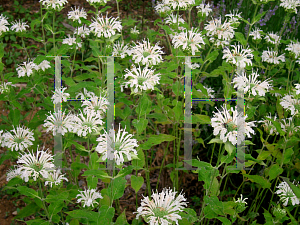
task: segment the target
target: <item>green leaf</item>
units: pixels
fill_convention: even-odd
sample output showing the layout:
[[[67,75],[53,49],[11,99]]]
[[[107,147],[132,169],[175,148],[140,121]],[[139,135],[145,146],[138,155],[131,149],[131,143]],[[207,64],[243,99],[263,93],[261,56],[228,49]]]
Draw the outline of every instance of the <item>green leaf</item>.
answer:
[[[284,133],[286,132],[282,131],[281,126],[279,122],[275,121],[274,120],[267,117],[266,118],[266,119],[272,122],[272,123],[275,127],[277,131],[277,133],[278,131],[280,135],[283,136],[286,134]]]
[[[140,100],[139,104],[136,109],[137,110],[135,110],[138,115],[141,116],[146,115],[144,114],[149,114],[152,109],[151,108],[152,103],[147,95],[144,94]]]
[[[125,209],[117,219],[114,225],[129,225],[129,223],[128,223],[126,218]]]
[[[173,93],[178,97],[178,96],[182,96],[183,94],[183,85],[177,80],[174,84],[173,82],[172,89]]]
[[[68,191],[63,188],[62,188],[58,191],[50,190],[50,194],[48,195],[47,196],[45,200],[47,203],[51,203],[60,201],[62,200],[67,201],[69,197],[69,191]]]
[[[74,170],[88,169],[88,165],[87,167],[85,164],[77,162],[73,162],[71,165],[71,169]]]
[[[94,176],[89,176],[86,178],[88,186],[90,189],[94,189],[97,188],[98,180],[98,178]]]
[[[4,45],[2,41],[0,44],[0,62],[2,57],[3,59],[4,53]]]
[[[41,23],[41,20],[39,19],[34,19],[36,20],[32,20],[30,26],[32,31],[34,31],[35,24],[36,25]]]
[[[152,146],[160,144],[165,141],[172,141],[177,137],[171,136],[173,135],[160,134],[158,135],[151,135],[145,143],[140,145],[141,148],[145,150],[149,150]]]
[[[113,178],[107,174],[104,170],[87,170],[87,172],[86,170],[82,176],[91,176],[91,175],[95,176],[100,179]]]
[[[13,218],[15,219],[20,218],[24,218],[36,213],[37,212],[38,212],[40,208],[35,202],[31,202],[19,211],[16,217]]]
[[[207,57],[205,62],[208,61],[212,62],[218,57],[219,53],[219,51],[218,50],[214,50],[214,51],[210,53]]]
[[[261,188],[270,188],[271,186],[270,182],[265,179],[264,177],[258,175],[254,175],[242,174],[246,177],[252,182],[254,182],[259,184],[263,187]]]
[[[72,219],[72,222],[71,220],[70,225],[80,225],[78,220],[76,219]]]
[[[294,153],[293,149],[292,148],[288,148],[284,153],[283,158],[283,163],[285,164],[289,164],[291,161],[292,157]]]
[[[243,33],[239,32],[235,32],[235,36],[237,41],[240,42],[244,47],[247,43],[247,42],[245,38]]]
[[[274,179],[278,176],[283,172],[283,170],[278,164],[275,164],[271,165],[268,171],[268,173],[270,181]]]
[[[38,195],[38,193],[34,190],[25,186],[19,186],[21,187],[17,187],[17,190],[23,195],[25,195],[32,198],[36,198],[34,197],[41,199]]]
[[[131,178],[131,187],[135,190],[136,194],[140,189],[142,186],[144,182],[144,178],[140,176],[136,177],[138,176],[132,175]]]
[[[138,135],[140,135],[146,128],[148,124],[148,120],[146,119],[140,118],[139,120],[135,119],[132,122],[133,125],[136,129]]]
[[[50,225],[50,222],[48,221],[46,221],[42,219],[33,219],[35,220],[26,221],[26,224],[29,225]]]
[[[53,215],[55,215],[61,211],[64,205],[64,201],[60,201],[62,200],[58,201],[57,201],[50,204],[48,209],[50,218],[52,218]]]
[[[120,177],[115,179],[109,184],[108,191],[108,192],[110,196],[113,200],[121,198],[123,196],[125,188],[126,180],[124,177]]]
[[[228,153],[230,156],[232,153],[236,148],[236,146],[234,146],[231,142],[227,141],[225,144],[225,149]]]
[[[132,161],[132,165],[136,171],[137,170],[143,168],[145,164],[145,158],[144,153],[142,149],[140,149],[136,152],[138,152],[138,158],[140,159],[133,159]]]
[[[66,212],[70,217],[78,219],[82,218],[86,218],[89,222],[95,221],[93,222],[99,222],[98,224],[100,224],[100,218],[101,215],[97,212],[90,211],[84,210],[74,210],[72,211]],[[101,209],[103,207],[102,205]]]
[[[98,221],[100,222],[97,224],[110,225],[112,220],[114,216],[115,210],[113,207],[109,207],[109,206],[104,205],[102,206],[101,207],[99,213],[100,217]]]
[[[118,175],[113,178],[124,177],[127,175],[131,174],[133,169],[133,166],[131,165],[129,166],[128,166],[124,168],[121,170],[119,170],[121,171],[117,174]]]
[[[265,15],[267,11],[265,11],[261,14],[259,14],[255,16],[254,21],[252,21],[253,24],[257,22]]]
[[[216,196],[210,196],[212,197],[206,196],[204,198],[205,204],[208,204],[212,211],[218,215],[220,215],[225,216],[223,211],[224,211],[223,205]]]
[[[223,223],[221,224],[227,225],[231,225],[232,224],[231,221],[224,217],[215,217],[218,219]]]
[[[94,170],[98,169],[100,164],[98,162],[97,164],[98,157],[99,159],[97,152],[95,152],[91,154],[90,157],[89,165],[89,169],[93,169]]]
[[[49,32],[53,33],[52,28],[49,24],[44,24],[45,29],[51,31]]]
[[[155,118],[157,121],[154,122],[160,122],[158,123],[164,122],[168,122],[168,119],[166,115],[162,113],[151,113],[153,114],[148,114],[147,117],[150,118]]]

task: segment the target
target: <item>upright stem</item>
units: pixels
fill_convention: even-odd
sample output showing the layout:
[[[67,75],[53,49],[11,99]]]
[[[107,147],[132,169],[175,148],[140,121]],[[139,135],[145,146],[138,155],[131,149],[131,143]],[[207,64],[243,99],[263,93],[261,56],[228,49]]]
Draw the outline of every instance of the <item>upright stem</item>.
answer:
[[[22,43],[23,51],[24,49],[27,55],[28,59],[30,58],[26,47],[25,46],[24,39],[22,35],[21,37]]]
[[[53,25],[52,29],[53,35],[53,41],[54,55],[56,55],[55,39],[55,29],[54,31],[55,25],[55,11],[53,11]]]
[[[41,11],[41,18],[42,30],[43,42],[45,50],[45,54],[47,54],[47,50],[46,46],[45,37],[43,26],[43,22],[42,9],[42,4],[40,4],[41,8],[40,13]]]
[[[44,209],[46,213],[48,220],[49,218],[50,220],[49,215],[47,208],[45,204],[44,198],[41,185],[41,181],[38,179],[39,188],[41,199],[43,206]],[[50,222],[51,224],[53,223],[51,222]]]
[[[254,24],[254,19],[256,15],[258,7],[259,7],[259,4],[256,4],[255,12],[254,13],[251,24],[250,25],[249,30],[247,36],[247,40],[246,38],[247,42],[248,44],[249,35],[251,31],[252,27]]]

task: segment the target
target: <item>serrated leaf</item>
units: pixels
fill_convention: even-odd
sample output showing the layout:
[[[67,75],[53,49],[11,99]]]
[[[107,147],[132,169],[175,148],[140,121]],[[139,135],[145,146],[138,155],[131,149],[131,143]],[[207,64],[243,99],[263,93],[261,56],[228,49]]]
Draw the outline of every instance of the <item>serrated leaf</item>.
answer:
[[[32,198],[36,198],[34,197],[41,199],[38,195],[38,193],[34,190],[25,186],[19,186],[21,187],[17,187],[17,190],[23,195],[25,195]]]
[[[120,177],[115,179],[109,184],[108,191],[108,192],[110,196],[113,200],[121,198],[123,196],[125,188],[126,180],[124,177]]]
[[[257,175],[242,174],[246,177],[252,182],[254,182],[259,184],[263,187],[261,188],[270,188],[271,186],[270,182],[265,179],[264,177]]]
[[[165,141],[172,141],[176,138],[174,136],[170,135],[162,134],[158,134],[160,135],[151,135],[145,143],[140,145],[141,148],[145,150],[149,150],[152,146],[160,144]]]
[[[235,36],[237,41],[240,42],[244,47],[247,43],[247,42],[243,34],[244,33],[236,32],[235,31]]]
[[[283,169],[277,164],[272,164],[274,165],[271,165],[268,171],[268,173],[270,181],[274,179],[278,176],[283,173]]]

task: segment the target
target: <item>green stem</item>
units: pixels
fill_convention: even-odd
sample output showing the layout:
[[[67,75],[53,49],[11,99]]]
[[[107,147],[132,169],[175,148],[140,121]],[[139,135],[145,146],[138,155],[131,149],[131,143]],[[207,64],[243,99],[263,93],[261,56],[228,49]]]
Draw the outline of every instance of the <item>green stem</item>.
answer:
[[[43,26],[43,21],[44,23],[42,13],[42,4],[40,4],[41,8],[40,6],[41,10],[40,9],[41,14],[41,20],[42,30],[43,42],[45,50],[45,54],[47,55],[47,50],[46,46],[45,37]]]
[[[258,7],[259,7],[259,4],[256,4],[255,11],[253,16],[252,21],[250,25],[250,27],[248,31],[246,42],[247,44],[248,42],[249,37],[253,24],[254,26],[254,19],[256,15]]]
[[[294,61],[292,60],[290,64],[290,65],[288,72],[288,76],[287,83],[286,92],[288,90],[289,82],[289,78],[291,70],[292,65]],[[295,66],[293,66],[292,71],[294,67]],[[294,63],[294,65],[295,65],[295,64]]]
[[[21,37],[22,43],[23,51],[24,49],[27,55],[28,60],[30,58],[26,47],[25,46],[24,39],[22,35]]]
[[[203,67],[207,60],[207,58],[212,49],[214,44],[212,43],[208,52],[206,55],[205,59],[202,65],[201,65],[199,74],[195,79],[195,83],[199,82],[198,81],[199,76],[201,73]]]
[[[46,213],[48,219],[50,220],[49,215],[47,208],[45,204],[44,198],[41,185],[41,181],[38,179],[39,188],[41,199],[43,206],[44,209]],[[51,224],[53,223],[51,222],[50,222]]]
[[[53,35],[53,43],[54,53],[54,57],[56,55],[56,51],[55,40],[55,29],[54,31],[55,25],[55,10],[53,13],[53,25],[52,29]]]

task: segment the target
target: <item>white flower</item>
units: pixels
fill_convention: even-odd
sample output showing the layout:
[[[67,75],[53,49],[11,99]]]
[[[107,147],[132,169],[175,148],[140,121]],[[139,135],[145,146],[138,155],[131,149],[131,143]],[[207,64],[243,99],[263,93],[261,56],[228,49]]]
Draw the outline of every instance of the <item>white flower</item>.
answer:
[[[240,14],[241,14],[241,12],[239,13],[237,12],[239,11],[234,9],[232,13],[231,11],[230,14],[227,14],[224,16],[229,17],[230,17],[229,22],[230,23],[235,23],[239,22],[239,19],[242,18]]]
[[[296,95],[300,94],[300,84],[295,84],[296,94]]]
[[[134,28],[131,28],[130,33],[135,34],[136,34],[136,35],[140,33],[139,30],[136,29],[136,25]]]
[[[81,113],[80,112],[79,116],[74,116],[74,120],[76,124],[73,129],[74,134],[75,132],[78,136],[82,136],[84,137],[94,132],[96,133],[100,131],[100,128],[97,126],[105,123],[98,117],[94,117],[91,113],[88,113],[85,115]]]
[[[70,96],[70,94],[68,93],[64,93],[64,92],[67,88],[65,87],[64,89],[62,86],[60,91],[59,88],[56,88],[55,92],[54,90],[54,94],[51,99],[52,99],[53,103],[54,104],[58,104],[63,102],[61,101],[66,102],[67,102],[67,98],[71,97]]]
[[[80,203],[82,200],[84,203],[83,207],[90,207],[90,206],[94,207],[93,203],[94,204],[100,204],[95,200],[99,198],[101,199],[103,198],[101,194],[102,193],[97,192],[96,189],[88,189],[84,191],[78,191],[81,193],[79,194],[75,197],[80,199],[77,200],[77,203]],[[80,196],[81,198],[79,198]]]
[[[44,60],[37,66],[37,70],[41,70],[45,71],[46,69],[51,68],[50,63],[49,61],[45,60]]]
[[[254,134],[254,130],[251,127],[255,126],[254,122],[242,122],[238,124],[239,123],[236,122],[241,121],[239,117],[244,117],[244,120],[248,119],[247,118],[247,114],[246,116],[242,115],[238,115],[237,109],[233,110],[232,106],[230,111],[234,114],[231,116],[229,111],[227,110],[226,105],[223,105],[221,113],[218,108],[218,113],[214,112],[214,118],[211,119],[211,124],[214,129],[214,134],[215,136],[220,134],[220,139],[225,143],[228,139],[233,145],[240,144],[241,144],[242,136],[245,136],[244,135],[241,130],[244,125],[244,130],[248,137],[249,138],[251,137],[250,133]]]
[[[300,130],[300,126],[295,126],[295,123],[293,121],[293,117],[289,117],[291,118],[283,118],[281,123],[280,123],[282,131],[283,131],[288,134],[289,137],[293,136],[292,135]]]
[[[190,7],[194,4],[195,4],[195,0],[175,0],[177,1],[171,0],[163,0],[163,2],[165,5],[169,5],[173,10],[183,9],[182,10],[186,9]]]
[[[20,177],[26,182],[30,179],[28,178],[32,176],[35,182],[40,175],[44,178],[48,178],[48,176],[49,172],[54,170],[55,166],[53,163],[54,161],[53,156],[48,153],[48,148],[45,152],[43,147],[42,151],[37,150],[36,154],[35,156],[33,152],[31,153],[29,152],[28,154],[24,153],[17,162],[19,164],[23,164],[19,166]]]
[[[104,18],[101,14],[101,17],[97,16],[97,19],[93,18],[93,21],[91,25],[89,26],[91,30],[97,37],[101,37],[103,36],[106,38],[110,38],[111,36],[116,34],[116,30],[121,33],[122,27],[121,23],[122,22],[118,21],[118,17],[116,18],[111,18],[113,17],[108,18],[106,14],[106,17]]]
[[[203,47],[199,44],[201,44],[205,45],[205,42],[204,42],[202,37],[197,28],[191,28],[191,30],[182,32],[173,36],[172,42],[174,46],[174,48],[179,48],[177,47],[182,46],[182,49],[187,49],[187,50],[192,52],[192,55],[195,55],[195,52],[199,52],[199,49]]]
[[[18,167],[16,166],[18,165],[14,165],[14,169],[9,169],[6,174],[6,180],[9,181],[14,178],[18,176],[20,176],[20,171]]]
[[[298,0],[279,0],[281,1],[280,6],[283,6],[281,7],[285,8],[286,11],[293,12],[297,14],[297,7],[299,7],[300,5],[300,1]]]
[[[83,26],[79,27],[74,30],[74,35],[77,35],[81,37],[82,38],[84,38],[90,34],[90,29],[84,24]]]
[[[197,10],[198,8],[198,13],[201,13],[203,15],[204,13],[207,17],[211,11],[212,13],[212,10],[209,3],[205,4],[204,0],[199,6],[196,6]]]
[[[280,190],[275,191],[277,192],[274,192],[280,196],[280,200],[283,201],[283,205],[286,206],[287,206],[288,202],[291,201],[293,206],[296,204],[299,204],[299,200],[290,187],[286,181],[282,182],[276,187]]]
[[[296,99],[294,99],[292,95],[285,95],[280,101],[280,105],[285,109],[287,109],[291,111],[291,115],[295,115],[295,114],[299,113],[300,105],[300,100]]]
[[[107,0],[87,0],[88,3],[92,5],[95,4],[95,5],[99,5],[100,4],[101,5],[105,5],[107,2]]]
[[[165,20],[165,23],[168,24],[175,24],[176,26],[177,22],[177,14],[172,14],[174,13],[170,14]],[[178,26],[180,23],[183,24],[186,22],[181,18],[181,15],[179,15],[178,20]]]
[[[300,54],[300,44],[297,40],[296,42],[292,42],[289,44],[288,45],[286,49],[285,50],[289,51],[295,54],[295,58],[298,58]]]
[[[285,62],[285,59],[284,54],[283,54],[279,56],[278,55],[277,57],[278,53],[277,51],[270,50],[272,51],[269,50],[269,47],[267,51],[263,51],[262,56],[262,61],[269,62],[267,63],[279,64],[279,60],[282,60],[280,61]]]
[[[74,21],[78,21],[79,23],[80,25],[81,23],[80,17],[81,18],[87,19],[87,13],[86,13],[84,8],[83,7],[80,11],[78,6],[77,10],[75,5],[75,10],[73,10],[73,8],[71,8],[72,10],[73,11],[69,11],[68,14],[68,19],[72,19]]]
[[[149,69],[148,67],[144,67],[142,71],[141,72],[141,67],[137,68],[133,63],[131,70],[125,69],[126,75],[123,77],[126,79],[129,77],[133,78],[128,81],[129,82],[124,82],[125,85],[121,85],[121,90],[123,93],[123,86],[128,87],[129,84],[131,88],[135,87],[136,88],[132,91],[136,93],[141,92],[143,90],[147,91],[146,90],[150,89],[154,90],[154,86],[159,83],[161,73],[155,74],[154,75],[155,70]]]
[[[131,55],[131,50],[130,52],[129,46],[128,44],[124,45],[124,41],[120,42],[121,41],[117,41],[117,42],[113,44],[113,47],[112,56],[121,56],[121,58],[125,58],[127,54],[128,55]]]
[[[46,5],[46,8],[49,9],[53,9],[59,11],[61,10],[66,3],[68,3],[68,1],[66,0],[40,0],[40,2],[44,5]]]
[[[205,25],[204,29],[207,30],[207,36],[211,37],[209,41],[214,42],[216,39],[220,41],[226,41],[225,44],[234,37],[234,30],[235,28],[231,26],[232,24],[228,22],[227,23],[227,18],[224,23],[221,22],[221,18],[218,19],[216,18],[212,20],[208,22],[209,23]],[[219,45],[221,45],[225,43],[220,42],[222,43],[219,42]]]
[[[208,97],[211,98],[215,98],[215,96],[213,94],[215,91],[211,88],[204,85],[203,86],[207,91]],[[198,91],[202,93],[203,92],[199,89],[200,90],[196,90]]]
[[[50,184],[51,188],[52,188],[53,183],[55,185],[61,184],[60,183],[64,180],[68,181],[68,179],[63,176],[66,174],[61,174],[61,173],[60,169],[57,170],[51,171],[48,173],[48,177],[45,182],[45,186],[46,185]]]
[[[252,68],[252,73],[249,77],[249,79],[244,71],[242,75],[238,75],[238,76],[234,78],[232,83],[236,83],[235,84],[234,88],[240,89],[244,88],[244,94],[245,94],[250,90],[253,96],[256,96],[258,92],[259,96],[265,96],[265,92],[269,90],[272,87],[270,83],[269,85],[269,79],[267,79],[262,82],[258,80],[257,79],[259,75],[256,70],[254,73]]]
[[[272,122],[266,119],[262,120],[257,122],[259,123],[263,123],[263,128],[264,126],[265,131],[271,135],[273,135],[273,133],[277,133],[275,134],[279,135],[279,133],[275,127],[272,123]],[[277,118],[276,113],[273,119],[271,116],[271,113],[268,113],[270,114],[264,117],[266,117],[275,121],[276,121]]]
[[[26,24],[28,22],[22,22],[19,20],[20,21],[15,20],[17,21],[12,22],[13,26],[11,26],[11,30],[17,32],[21,32],[26,31],[26,27],[30,27]]]
[[[133,154],[137,156],[137,152],[135,148],[139,146],[136,139],[130,138],[134,136],[125,131],[127,129],[121,129],[119,123],[119,129],[117,135],[115,135],[115,132],[112,128],[109,132],[109,135],[105,130],[105,133],[98,138],[97,141],[99,142],[96,148],[97,152],[103,155],[101,160],[106,160],[107,158],[111,160],[115,159],[118,166],[125,162],[130,161]],[[112,138],[113,136],[113,140],[112,142]],[[124,156],[125,154],[125,158],[124,160]],[[114,147],[113,145],[114,142]]]
[[[248,65],[252,65],[252,63],[251,59],[253,58],[253,53],[252,55],[253,50],[249,49],[243,49],[241,45],[239,43],[236,47],[236,45],[230,45],[234,48],[231,52],[227,46],[223,51],[223,55],[222,59],[226,58],[226,62],[230,62],[237,66],[237,67],[244,68],[246,67],[246,63]]]
[[[6,17],[1,14],[0,17],[0,35],[1,37],[2,33],[9,31],[9,28],[6,26],[9,25],[8,20],[7,22],[7,17]]]
[[[164,188],[161,193],[156,192],[151,194],[152,200],[150,201],[148,196],[141,200],[141,206],[137,210],[137,215],[136,219],[138,219],[141,215],[149,225],[156,225],[160,224],[165,225],[170,225],[175,223],[178,224],[178,220],[182,219],[178,212],[183,212],[183,210],[187,205],[186,198],[181,193],[175,198],[177,191],[172,191],[169,187],[169,189]]]
[[[23,127],[18,126],[15,130],[15,128],[9,132],[4,133],[2,137],[3,137],[3,141],[2,146],[10,148],[12,151],[16,151],[20,150],[22,151],[32,145],[33,145],[32,141],[35,141],[34,134],[31,130],[27,128],[23,126]]]
[[[200,65],[196,63],[191,64],[193,63],[182,63],[188,66],[189,68],[193,69],[200,68]]]
[[[45,121],[44,119],[44,123],[43,127],[47,127],[46,133],[47,132],[52,131],[54,136],[57,134],[55,133],[59,133],[63,135],[68,132],[72,132],[75,123],[74,120],[74,115],[70,114],[70,113],[66,115],[64,111],[63,114],[60,110],[57,112],[55,112],[49,115]]]
[[[135,59],[135,63],[142,63],[142,65],[156,65],[161,62],[163,61],[161,54],[164,54],[161,47],[158,45],[160,43],[156,43],[154,47],[153,47],[149,41],[143,40],[142,44],[141,42],[140,42],[133,47],[132,46],[131,52],[133,59],[134,61]]]
[[[9,87],[10,88],[9,86],[13,86],[15,87],[14,83],[13,85],[12,82],[5,82],[2,84],[0,84],[0,94],[2,94],[8,91],[9,91]]]
[[[107,108],[107,107],[109,104],[108,100],[100,95],[100,97],[95,96],[90,99],[91,100],[86,100],[82,103],[82,107],[85,107],[83,111],[84,111],[85,114],[89,114],[88,113],[92,114],[92,116],[99,117],[101,120],[104,113],[105,115]]]
[[[261,34],[259,33],[263,31],[261,30],[256,27],[253,31],[250,32],[249,36],[253,36],[253,40],[261,39]]]
[[[82,92],[77,94],[76,97],[76,99],[80,99],[78,98],[81,97],[81,99],[91,98],[97,96],[92,92],[87,91],[84,87],[84,90],[82,94]]]
[[[280,35],[279,37],[276,32],[275,35],[273,32],[269,32],[269,34],[268,32],[266,37],[265,35],[265,40],[270,43],[277,45],[279,42],[280,44],[281,37],[280,39]],[[274,39],[274,41],[270,39],[270,38]]]
[[[170,11],[171,11],[171,9],[169,5],[167,4],[162,3],[158,3],[154,8],[156,12],[163,16],[164,14]]]
[[[242,193],[240,199],[239,197],[237,201],[234,202],[237,203],[242,203],[246,204],[248,203],[244,201],[249,198],[245,198],[243,199]]]
[[[35,63],[31,62],[23,62],[23,66],[18,66],[17,70],[19,79],[20,77],[24,77],[26,75],[29,77],[33,72],[33,71],[38,69],[37,65]]]
[[[63,44],[67,44],[71,46],[73,46],[73,44],[77,44],[76,48],[81,48],[82,46],[81,42],[77,43],[76,42],[76,37],[74,37],[74,34],[72,38],[70,35],[71,34],[68,34],[68,38],[63,39],[62,45]]]

